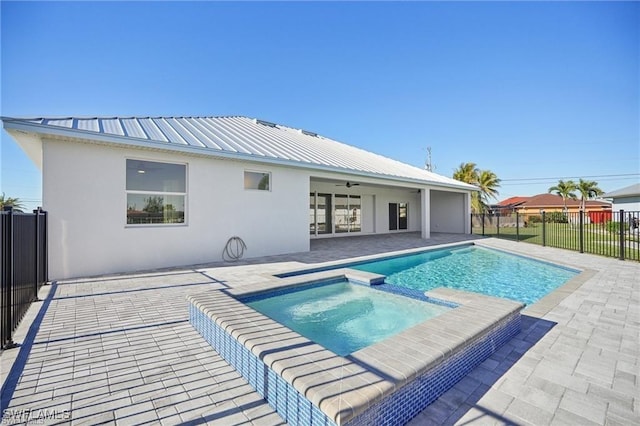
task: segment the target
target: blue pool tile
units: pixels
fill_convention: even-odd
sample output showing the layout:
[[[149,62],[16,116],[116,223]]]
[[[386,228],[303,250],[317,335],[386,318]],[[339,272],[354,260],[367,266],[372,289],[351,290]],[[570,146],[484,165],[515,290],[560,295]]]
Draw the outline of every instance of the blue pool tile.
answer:
[[[425,373],[393,394],[374,404],[364,412],[349,421],[347,426],[370,425],[397,425],[404,424],[433,402],[507,341],[520,331],[521,321],[519,313],[497,325],[485,336],[454,355],[435,368]],[[212,320],[198,309],[191,305],[189,314],[190,322],[222,357],[239,371],[256,391],[291,425],[317,426],[336,426],[319,408],[314,405]]]

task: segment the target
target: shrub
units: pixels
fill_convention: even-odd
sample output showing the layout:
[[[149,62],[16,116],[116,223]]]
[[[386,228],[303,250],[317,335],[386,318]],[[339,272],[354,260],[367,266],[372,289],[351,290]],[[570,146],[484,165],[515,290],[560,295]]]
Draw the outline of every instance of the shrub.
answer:
[[[556,211],[552,212],[551,212],[546,215],[546,219],[547,223],[566,223],[568,222],[567,217],[564,213]]]
[[[532,224],[537,223],[541,223],[542,221],[542,220],[541,216],[537,215],[533,215],[528,217],[528,222]]]
[[[620,222],[615,222],[610,220],[606,222],[606,227],[607,231],[614,233],[619,232],[620,230]]]

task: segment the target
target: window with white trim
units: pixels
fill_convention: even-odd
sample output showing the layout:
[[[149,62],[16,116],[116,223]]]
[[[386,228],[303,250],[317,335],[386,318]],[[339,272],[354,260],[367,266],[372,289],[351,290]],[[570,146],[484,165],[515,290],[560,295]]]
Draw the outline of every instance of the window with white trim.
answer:
[[[271,191],[271,186],[270,182],[271,180],[271,173],[267,172],[255,171],[248,171],[244,170],[244,188],[250,190],[256,190]]]
[[[128,225],[184,224],[186,207],[186,165],[142,160],[126,159],[126,185],[127,205],[126,216]]]
[[[389,230],[408,230],[408,203],[389,203]]]

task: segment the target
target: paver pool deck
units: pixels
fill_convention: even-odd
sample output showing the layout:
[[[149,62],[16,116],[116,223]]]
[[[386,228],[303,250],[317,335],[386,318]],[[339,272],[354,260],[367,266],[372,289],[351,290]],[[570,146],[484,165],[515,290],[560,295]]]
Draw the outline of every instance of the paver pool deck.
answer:
[[[214,264],[201,267],[62,281],[41,288],[42,302],[35,302],[14,336],[21,347],[4,351],[0,360],[3,384],[4,423],[24,423],[29,412],[34,417],[54,414],[58,416],[43,423],[100,424],[241,424],[276,425],[284,422],[263,399],[219,356],[189,324],[186,296],[208,290],[215,291],[258,283],[264,275],[318,263],[465,240],[586,270],[579,278],[523,311],[523,331],[412,420],[411,425],[468,424],[593,424],[624,425],[640,423],[640,264],[511,241],[436,233],[431,240],[421,240],[416,233],[312,241],[312,252],[248,260],[233,266]]]

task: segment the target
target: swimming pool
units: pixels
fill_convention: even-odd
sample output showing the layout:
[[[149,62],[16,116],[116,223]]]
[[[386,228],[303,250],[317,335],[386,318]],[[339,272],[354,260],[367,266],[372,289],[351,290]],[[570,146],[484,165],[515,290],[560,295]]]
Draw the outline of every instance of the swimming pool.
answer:
[[[468,291],[510,299],[531,305],[578,274],[579,271],[524,257],[473,245],[464,245],[455,247],[426,251],[415,254],[398,256],[370,261],[335,265],[330,268],[348,268],[385,275],[384,283],[416,290],[428,291],[438,287],[444,287]],[[304,271],[298,271],[287,276],[304,273]]]
[[[434,401],[520,331],[522,304],[509,300],[443,288],[435,289],[432,295],[438,302],[456,307],[346,356],[338,355],[288,327],[250,307],[247,302],[267,293],[280,297],[295,288],[305,288],[337,282],[343,271],[324,271],[315,276],[302,276],[287,280],[270,279],[218,292],[202,292],[189,296],[189,322],[221,356],[240,373],[259,394],[290,424],[309,424],[362,426],[374,424],[403,425]],[[394,296],[383,291],[385,287],[415,296],[416,291],[385,284],[370,290],[387,298]],[[352,271],[361,283],[371,273]]]
[[[428,319],[433,318],[451,309],[450,307],[418,300],[343,281],[291,290],[287,292],[268,293],[245,300],[247,305],[339,355],[345,356],[402,331]]]

